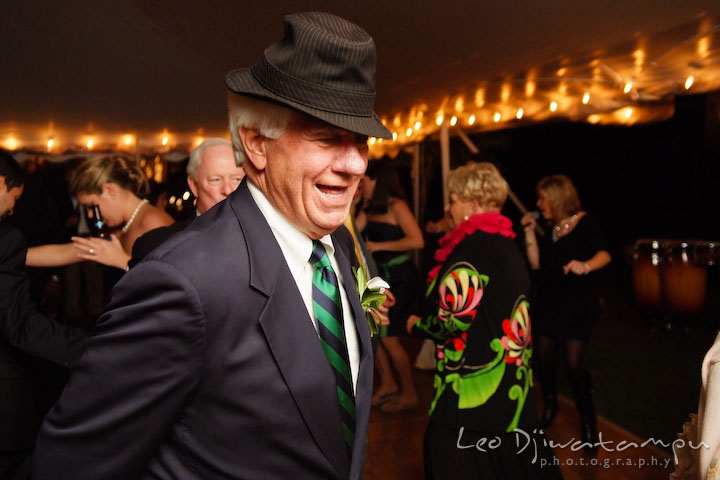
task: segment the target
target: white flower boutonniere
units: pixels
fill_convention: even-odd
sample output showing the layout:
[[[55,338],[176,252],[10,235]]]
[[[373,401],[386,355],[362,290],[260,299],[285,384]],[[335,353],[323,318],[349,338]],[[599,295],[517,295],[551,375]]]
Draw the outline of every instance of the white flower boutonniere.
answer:
[[[367,281],[367,274],[365,268],[361,266],[358,268],[353,267],[353,272],[355,275],[356,284],[360,298],[362,307],[365,313],[372,335],[379,333],[380,315],[379,308],[386,301],[385,289],[391,288],[389,284],[379,276],[374,277]]]

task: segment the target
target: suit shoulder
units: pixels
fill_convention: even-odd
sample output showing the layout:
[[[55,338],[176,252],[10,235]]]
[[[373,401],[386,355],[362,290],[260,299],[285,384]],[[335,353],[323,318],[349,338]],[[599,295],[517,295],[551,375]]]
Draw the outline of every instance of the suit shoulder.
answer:
[[[0,263],[4,265],[11,259],[16,259],[17,256],[22,256],[22,262],[24,265],[27,248],[26,241],[22,233],[14,227],[4,222],[0,221],[0,245],[3,245],[0,249]]]
[[[186,227],[177,232],[171,232],[163,243],[153,250],[149,257],[178,263],[193,262],[211,253],[224,252],[228,254],[237,249],[244,243],[244,238],[236,216],[225,202],[219,206],[219,208],[212,209],[191,221]]]
[[[133,265],[140,261],[152,251],[161,245],[175,234],[185,229],[191,222],[192,218],[180,220],[170,225],[156,228],[149,231],[139,237],[133,245],[132,252],[132,263]]]

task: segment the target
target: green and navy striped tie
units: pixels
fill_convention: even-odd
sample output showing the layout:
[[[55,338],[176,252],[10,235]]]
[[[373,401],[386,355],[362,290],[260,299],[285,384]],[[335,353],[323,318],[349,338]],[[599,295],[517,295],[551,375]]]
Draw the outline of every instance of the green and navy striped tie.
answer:
[[[320,342],[333,371],[337,385],[337,393],[341,415],[344,439],[350,453],[353,445],[356,413],[348,353],[343,322],[342,308],[337,276],[333,270],[328,256],[323,246],[318,240],[314,240],[310,262],[313,266],[313,309],[317,325]]]

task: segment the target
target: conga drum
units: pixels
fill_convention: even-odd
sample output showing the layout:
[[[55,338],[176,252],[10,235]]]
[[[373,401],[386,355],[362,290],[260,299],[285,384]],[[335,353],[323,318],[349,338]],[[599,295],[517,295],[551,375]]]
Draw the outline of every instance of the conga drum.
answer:
[[[703,257],[702,250],[705,242],[689,241],[667,241],[662,270],[662,283],[665,301],[670,312],[679,316],[690,316],[698,314],[704,305],[707,288],[707,272],[706,267],[707,263]]]
[[[639,239],[634,246],[632,276],[633,274],[633,288],[636,300],[638,304],[645,313],[649,315],[658,315],[662,310],[664,305],[661,278],[661,264],[663,260],[663,243],[658,240],[653,240]]]

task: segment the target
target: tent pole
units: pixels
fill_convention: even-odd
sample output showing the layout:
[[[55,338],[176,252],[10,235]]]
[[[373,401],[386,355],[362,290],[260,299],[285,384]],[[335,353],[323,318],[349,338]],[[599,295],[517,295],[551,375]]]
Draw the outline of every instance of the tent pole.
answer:
[[[413,152],[413,157],[411,174],[413,189],[413,210],[416,218],[420,220],[420,193],[419,189],[420,185],[420,144],[418,143],[414,145]]]
[[[448,204],[449,200],[449,194],[447,190],[447,179],[449,171],[450,162],[449,145],[449,131],[447,119],[444,119],[441,125],[440,132],[441,160],[442,181],[443,189],[443,206]]]
[[[413,211],[416,219],[420,223],[420,143],[415,143],[413,150],[413,156],[411,173],[413,190]],[[414,250],[414,259],[416,266],[420,266],[420,250]]]

